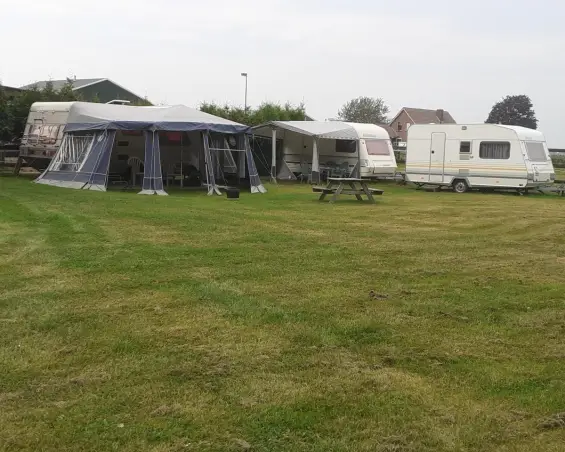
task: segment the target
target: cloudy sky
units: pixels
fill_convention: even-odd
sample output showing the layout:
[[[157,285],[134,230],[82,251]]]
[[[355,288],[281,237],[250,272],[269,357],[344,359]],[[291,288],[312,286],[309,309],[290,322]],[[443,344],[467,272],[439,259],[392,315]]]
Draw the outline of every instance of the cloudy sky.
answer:
[[[245,84],[240,72],[249,72],[249,103],[253,106],[265,101],[305,103],[309,114],[321,120],[334,116],[345,101],[361,95],[384,98],[394,112],[404,106],[448,109],[458,122],[484,122],[493,104],[506,94],[527,94],[532,98],[540,124],[550,146],[565,148],[564,108],[565,104],[565,2],[555,0],[464,0],[387,0],[249,0],[229,1],[159,0],[35,1],[27,0],[0,0],[2,14],[0,78],[4,84],[18,86],[48,78],[57,79],[75,75],[79,78],[107,77],[156,103],[198,105],[202,100],[243,105]]]

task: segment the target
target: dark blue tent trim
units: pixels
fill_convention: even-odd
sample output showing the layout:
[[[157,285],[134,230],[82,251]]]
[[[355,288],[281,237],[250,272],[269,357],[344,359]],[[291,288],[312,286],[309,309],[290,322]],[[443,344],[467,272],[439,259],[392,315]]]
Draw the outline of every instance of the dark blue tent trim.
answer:
[[[207,131],[228,134],[234,134],[243,133],[249,130],[250,127],[227,124],[196,123],[178,122],[149,122],[127,121],[120,121],[118,122],[84,123],[68,123],[65,128],[65,132],[104,130],[139,130],[184,131],[188,132],[193,131]]]
[[[159,134],[151,131],[145,131],[145,147],[144,170],[144,176],[141,194],[166,194],[163,187],[162,171],[161,166],[161,159],[159,139]]]

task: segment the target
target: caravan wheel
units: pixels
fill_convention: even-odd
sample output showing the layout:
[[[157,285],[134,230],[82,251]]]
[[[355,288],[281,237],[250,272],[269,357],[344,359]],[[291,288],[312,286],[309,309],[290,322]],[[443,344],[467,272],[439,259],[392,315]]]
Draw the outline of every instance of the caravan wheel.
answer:
[[[463,180],[457,180],[453,182],[453,188],[456,193],[464,193],[468,190],[468,186],[466,182]]]

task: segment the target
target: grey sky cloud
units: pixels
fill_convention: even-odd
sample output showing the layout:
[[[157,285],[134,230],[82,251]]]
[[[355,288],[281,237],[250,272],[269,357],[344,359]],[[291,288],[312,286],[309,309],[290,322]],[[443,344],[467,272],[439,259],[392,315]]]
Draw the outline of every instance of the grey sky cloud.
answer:
[[[304,101],[310,115],[318,119],[334,117],[342,104],[351,98],[363,95],[383,97],[394,112],[404,106],[448,109],[459,122],[483,122],[495,102],[507,94],[529,94],[534,104],[540,124],[551,146],[565,148],[565,129],[561,124],[561,113],[565,100],[562,75],[565,71],[565,31],[561,23],[565,13],[565,3],[552,1],[494,0],[427,0],[382,1],[292,0],[191,1],[101,0],[94,2],[58,0],[48,3],[25,0],[14,1],[0,0],[3,17],[0,39],[3,43],[0,77],[5,84],[18,86],[45,78],[84,77],[108,77],[155,102],[196,106],[203,100],[242,105],[244,82],[239,73],[249,72],[249,101],[253,106],[265,100],[297,103]]]

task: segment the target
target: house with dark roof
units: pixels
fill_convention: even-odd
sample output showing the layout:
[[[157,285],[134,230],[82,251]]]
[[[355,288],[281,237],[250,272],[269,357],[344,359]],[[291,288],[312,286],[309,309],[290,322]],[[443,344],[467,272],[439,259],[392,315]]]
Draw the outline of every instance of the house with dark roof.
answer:
[[[100,102],[105,103],[116,100],[128,101],[133,103],[144,102],[147,100],[111,80],[107,78],[75,79],[71,79],[73,87],[73,91],[77,92],[84,101],[91,101],[95,99]],[[43,89],[48,82],[51,82],[55,91],[60,90],[67,82],[67,80],[53,80],[49,81],[39,81],[22,87],[19,89],[30,89],[35,86],[39,89]]]
[[[410,126],[416,124],[430,124],[434,123],[438,124],[442,123],[451,124],[456,124],[456,122],[447,110],[439,109],[435,110],[403,107],[399,112],[392,120],[390,124],[396,135],[395,138],[391,134],[391,139],[397,147],[404,147],[407,140],[407,134]]]

